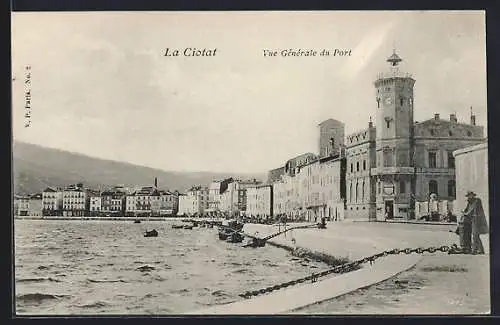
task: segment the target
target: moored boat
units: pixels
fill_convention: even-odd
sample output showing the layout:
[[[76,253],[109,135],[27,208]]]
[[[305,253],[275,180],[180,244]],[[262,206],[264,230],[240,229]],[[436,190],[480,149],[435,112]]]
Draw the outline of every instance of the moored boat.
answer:
[[[184,224],[183,229],[189,229],[189,230],[193,229],[193,226],[191,225],[185,225]]]
[[[243,241],[244,237],[244,236],[239,233],[235,232],[231,233],[233,234],[228,235],[226,241],[232,243],[241,243]]]
[[[181,229],[185,226],[181,225],[172,225],[172,228],[175,229]]]
[[[144,235],[144,237],[156,237],[158,236],[158,232],[154,229],[150,231],[146,231]]]

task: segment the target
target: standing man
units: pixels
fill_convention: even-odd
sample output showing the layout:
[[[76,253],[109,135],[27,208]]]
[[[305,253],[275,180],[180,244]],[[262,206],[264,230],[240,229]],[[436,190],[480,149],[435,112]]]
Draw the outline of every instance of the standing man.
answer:
[[[479,235],[488,233],[488,227],[481,200],[477,198],[475,193],[469,190],[466,195],[467,199],[467,207],[464,209],[461,220],[463,223],[463,236],[461,233],[460,239],[461,245],[464,250],[464,253],[480,254],[484,254],[484,249]],[[471,241],[471,234],[472,236],[472,244]]]

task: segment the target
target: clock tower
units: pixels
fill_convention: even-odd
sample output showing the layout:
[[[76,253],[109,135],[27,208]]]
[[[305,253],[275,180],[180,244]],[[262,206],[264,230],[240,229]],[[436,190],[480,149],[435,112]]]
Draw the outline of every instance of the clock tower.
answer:
[[[408,138],[413,125],[413,88],[415,81],[410,75],[401,71],[399,65],[403,60],[394,52],[387,60],[390,66],[388,72],[380,73],[374,83],[376,89],[377,117],[377,141],[382,140]]]
[[[414,181],[413,156],[413,89],[415,81],[410,74],[400,71],[400,63],[403,61],[395,51],[387,60],[389,67],[388,71],[380,73],[374,83],[376,94],[376,167],[372,173],[377,179],[377,219],[382,219],[399,217],[407,218],[410,210],[410,199]]]

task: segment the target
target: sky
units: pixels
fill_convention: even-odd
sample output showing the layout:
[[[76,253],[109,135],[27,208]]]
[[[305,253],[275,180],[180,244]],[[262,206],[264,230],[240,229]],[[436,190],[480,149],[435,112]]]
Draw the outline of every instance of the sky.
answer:
[[[286,160],[303,153],[318,151],[318,123],[331,117],[344,122],[346,134],[366,127],[370,117],[375,121],[376,104],[374,83],[377,73],[388,71],[387,59],[395,48],[402,59],[401,69],[411,74],[416,81],[414,91],[415,121],[430,119],[438,112],[443,119],[456,112],[459,121],[468,123],[471,105],[480,125],[487,125],[485,18],[483,11],[349,12],[310,12],[60,12],[12,13],[13,140],[85,154],[90,156],[127,162],[172,171],[204,171],[234,173],[260,173],[282,166]],[[351,50],[351,56],[282,57],[279,52],[286,49],[320,50]],[[213,57],[184,57],[181,52],[186,48],[217,49]],[[31,90],[31,109],[30,126],[26,127],[25,91]],[[181,50],[179,57],[164,57],[166,48]],[[278,51],[278,57],[263,57],[265,49]],[[26,66],[30,66],[30,85],[26,88]]]

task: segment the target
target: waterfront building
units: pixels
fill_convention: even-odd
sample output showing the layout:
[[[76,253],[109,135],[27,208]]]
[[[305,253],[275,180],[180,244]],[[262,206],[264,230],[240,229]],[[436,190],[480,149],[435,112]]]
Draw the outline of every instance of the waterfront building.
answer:
[[[331,150],[328,156],[319,158],[308,163],[300,167],[296,175],[299,185],[298,193],[300,210],[303,211],[306,220],[310,222],[316,222],[324,218],[331,220],[344,220],[345,200],[345,151],[339,147],[338,151]]]
[[[178,208],[178,204],[177,202],[178,198],[178,194],[167,191],[155,189],[151,194],[151,214],[154,216],[171,216],[177,213]]]
[[[179,214],[195,215],[195,214],[200,216],[208,210],[209,206],[209,187],[199,185],[191,187],[183,197],[179,197]]]
[[[336,120],[330,118],[318,124],[319,131],[319,135],[318,148],[319,157],[326,157],[330,155],[332,150],[338,152],[344,144],[344,132],[345,127],[343,122]]]
[[[94,193],[89,194],[90,200],[89,215],[92,216],[98,216],[101,214],[102,208],[102,201],[101,194],[98,192]]]
[[[470,190],[476,193],[478,198],[480,198],[482,202],[484,211],[489,223],[489,216],[490,212],[489,207],[489,185],[488,162],[488,144],[486,140],[485,142],[475,145],[460,149],[453,152],[455,160],[456,172],[456,201],[454,205],[454,211],[455,215],[459,215],[460,211],[464,210],[466,206],[466,201],[465,196],[466,192]]]
[[[285,216],[290,220],[300,221],[301,220],[305,220],[304,212],[302,209],[303,205],[300,199],[299,186],[299,179],[296,175],[284,174],[279,181],[273,182],[273,209],[274,215],[282,217]]]
[[[179,193],[178,199],[179,201],[178,210],[178,214],[181,215],[190,215],[191,213],[191,208],[193,204],[189,199],[190,199],[188,195],[184,193]]]
[[[475,115],[471,114],[470,124],[458,122],[456,114],[451,114],[449,120],[442,120],[438,113],[431,119],[419,123],[414,121],[414,87],[415,81],[410,74],[401,71],[399,65],[402,60],[395,52],[386,60],[390,66],[389,72],[380,73],[375,81],[377,113],[376,118],[376,167],[371,169],[371,173],[374,177],[376,182],[376,219],[381,220],[396,218],[412,219],[416,216],[414,210],[416,201],[427,201],[431,194],[436,194],[439,200],[451,200],[455,198],[456,191],[455,178],[455,165],[453,151],[484,141],[483,127],[475,124]]]
[[[42,193],[37,193],[30,196],[29,197],[29,210],[28,215],[31,216],[42,216],[43,206],[43,200]]]
[[[83,187],[83,183],[78,183],[76,184],[70,185],[63,189],[62,194],[62,198],[63,216],[73,217],[76,216],[84,216],[88,213],[90,203],[89,198],[86,191]]]
[[[21,195],[14,195],[14,200],[13,204],[14,208],[14,215],[17,216],[28,216],[29,214],[29,208],[30,200],[29,196]]]
[[[231,215],[243,213],[246,211],[247,203],[247,194],[246,192],[247,188],[261,184],[262,182],[255,179],[251,180],[240,180],[230,179],[230,181],[226,183],[221,183],[220,206],[220,210],[227,213]]]
[[[347,165],[346,174],[346,182],[347,190],[345,218],[349,220],[376,220],[375,178],[371,174],[371,170],[376,167],[376,130],[370,118],[370,122],[368,124],[368,128],[349,134],[346,138],[346,161]]]
[[[151,213],[151,195],[155,189],[154,187],[150,186],[145,186],[147,187],[142,187],[140,190],[135,192],[136,200],[136,208],[135,210],[137,215],[150,215]]]
[[[122,188],[117,188],[113,187],[112,189],[106,190],[101,193],[101,215],[108,216],[123,216],[125,211],[126,205],[126,192],[121,189]]]
[[[211,214],[216,214],[220,209],[219,204],[220,206],[221,185],[223,181],[218,180],[214,180],[209,184],[208,188],[209,194],[208,207],[207,211]]]
[[[266,216],[273,217],[273,186],[269,184],[263,184],[261,185],[257,185],[251,186],[246,189],[246,209],[245,214],[248,216],[259,216],[263,217]]]
[[[42,193],[42,207],[43,205],[42,214],[45,216],[62,216],[63,210],[63,191],[57,188],[47,187]]]
[[[127,194],[125,198],[125,208],[126,206],[125,215],[128,216],[135,216],[135,215],[137,211],[137,198],[135,190],[134,192]]]

